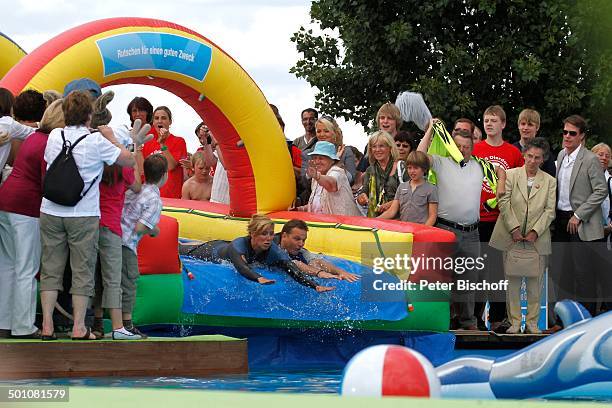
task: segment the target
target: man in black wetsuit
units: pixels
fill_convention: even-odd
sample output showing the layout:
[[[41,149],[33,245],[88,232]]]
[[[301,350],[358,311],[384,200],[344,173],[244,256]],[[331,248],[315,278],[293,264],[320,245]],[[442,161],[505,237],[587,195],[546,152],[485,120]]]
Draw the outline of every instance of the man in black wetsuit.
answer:
[[[322,278],[345,280],[349,282],[354,282],[358,280],[359,276],[345,271],[329,262],[326,261],[304,248],[305,242],[307,238],[308,226],[303,220],[293,219],[286,223],[280,233],[275,234],[274,240],[289,256],[300,269],[305,273]]]

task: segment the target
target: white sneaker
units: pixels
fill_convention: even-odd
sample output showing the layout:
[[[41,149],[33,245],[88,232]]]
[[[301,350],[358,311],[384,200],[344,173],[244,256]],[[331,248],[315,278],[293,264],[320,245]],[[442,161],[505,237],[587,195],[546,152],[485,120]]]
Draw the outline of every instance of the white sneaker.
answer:
[[[124,328],[116,330],[113,330],[112,335],[112,339],[115,340],[139,340],[143,338],[140,335],[132,333]]]

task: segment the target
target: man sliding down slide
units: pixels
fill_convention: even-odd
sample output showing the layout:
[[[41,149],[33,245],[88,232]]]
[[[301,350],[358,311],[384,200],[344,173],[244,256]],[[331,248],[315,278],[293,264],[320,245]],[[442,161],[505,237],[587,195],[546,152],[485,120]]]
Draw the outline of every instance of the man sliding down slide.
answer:
[[[293,261],[303,272],[320,278],[345,280],[349,282],[355,282],[360,278],[358,275],[352,274],[322,259],[304,248],[305,242],[307,238],[308,226],[304,221],[296,219],[292,219],[284,225],[281,232],[275,235],[274,240],[289,256]]]
[[[250,280],[263,284],[272,284],[276,281],[265,278],[254,271],[249,265],[256,262],[269,266],[276,266],[280,267],[299,283],[312,288],[319,292],[326,292],[334,289],[333,287],[319,286],[313,280],[306,276],[290,258],[288,254],[273,242],[274,236],[274,224],[268,217],[261,215],[253,215],[247,229],[249,235],[235,239],[231,242],[217,240],[204,243],[195,243],[181,244],[179,248],[180,254],[215,262],[223,259],[231,261],[240,274]]]

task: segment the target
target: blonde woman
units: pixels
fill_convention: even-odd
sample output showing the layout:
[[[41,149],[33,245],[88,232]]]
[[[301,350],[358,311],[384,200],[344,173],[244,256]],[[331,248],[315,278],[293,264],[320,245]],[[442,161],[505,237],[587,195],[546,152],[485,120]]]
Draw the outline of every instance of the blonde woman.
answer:
[[[384,131],[390,134],[395,139],[399,132],[403,122],[399,108],[394,104],[390,102],[385,102],[379,109],[376,115],[375,121],[378,128],[378,130]],[[363,174],[370,165],[368,158],[368,153],[369,147],[367,144],[363,157],[357,167],[358,174]]]
[[[391,135],[385,131],[378,131],[371,136],[368,143],[368,158],[370,165],[366,171],[364,176],[362,189],[357,198],[358,205],[368,206],[367,217],[375,217],[383,213],[389,209],[394,198],[398,187],[400,183],[405,181],[404,179],[400,180],[398,175],[397,169],[399,154],[397,147]]]
[[[316,121],[315,125],[317,141],[323,141],[332,143],[336,148],[338,159],[338,167],[343,168],[346,172],[349,183],[352,184],[355,179],[356,171],[356,167],[354,154],[351,149],[346,147],[343,143],[343,137],[342,130],[334,119],[329,116],[323,116]],[[309,165],[310,157],[310,153],[314,150],[314,146],[302,152],[302,175],[306,175],[307,169]]]

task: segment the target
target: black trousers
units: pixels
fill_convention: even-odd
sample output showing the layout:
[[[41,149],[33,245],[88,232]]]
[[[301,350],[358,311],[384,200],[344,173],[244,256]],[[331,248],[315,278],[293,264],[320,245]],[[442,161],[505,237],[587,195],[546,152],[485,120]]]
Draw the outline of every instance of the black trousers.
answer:
[[[596,310],[598,299],[598,282],[599,269],[603,266],[599,263],[598,246],[603,244],[598,241],[582,241],[578,234],[570,234],[567,230],[568,222],[572,216],[572,212],[557,211],[553,238],[552,271],[552,281],[555,293],[555,300],[570,299],[580,302],[592,315],[596,316]]]

